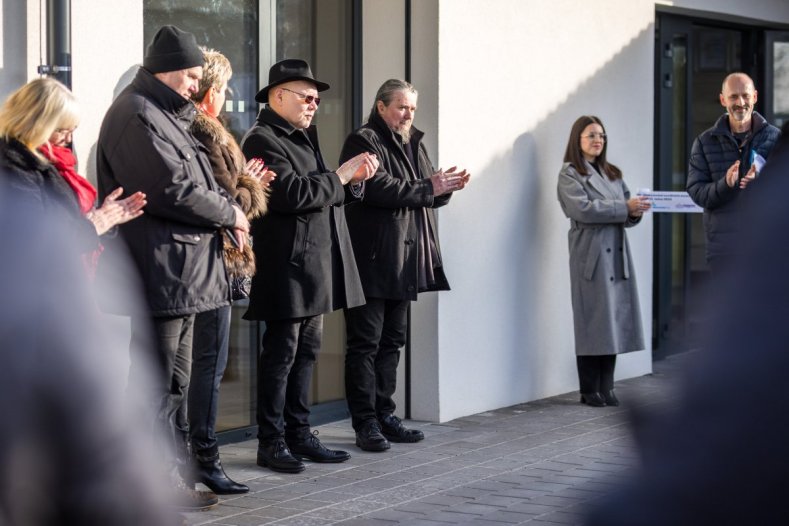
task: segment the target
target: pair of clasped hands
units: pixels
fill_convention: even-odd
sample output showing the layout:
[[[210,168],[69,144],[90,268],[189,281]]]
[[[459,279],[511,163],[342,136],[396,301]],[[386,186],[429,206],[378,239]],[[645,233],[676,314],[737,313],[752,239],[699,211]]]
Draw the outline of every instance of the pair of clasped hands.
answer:
[[[632,197],[626,201],[628,213],[631,217],[641,217],[643,213],[647,211],[651,208],[651,204],[649,196],[643,195],[639,195]]]
[[[278,175],[267,167],[261,158],[252,158],[245,164],[243,173],[258,181],[263,189],[268,188],[271,182]],[[248,219],[240,207],[234,204],[235,218],[235,223],[233,229],[233,236],[239,250],[243,250],[247,242],[247,234],[250,228]]]
[[[739,188],[744,189],[749,183],[755,179],[757,172],[757,168],[756,163],[752,164],[745,176],[739,179],[739,174],[740,161],[738,160],[728,169],[725,177],[727,185],[731,188],[734,188],[738,183],[738,178],[739,180]]]
[[[379,162],[375,154],[367,153],[362,153],[346,161],[336,172],[344,185],[349,183],[357,184],[370,178],[375,174],[379,166]],[[429,177],[433,188],[433,195],[437,196],[463,189],[469,181],[470,175],[466,170],[459,170],[454,166],[445,171],[441,169]]]

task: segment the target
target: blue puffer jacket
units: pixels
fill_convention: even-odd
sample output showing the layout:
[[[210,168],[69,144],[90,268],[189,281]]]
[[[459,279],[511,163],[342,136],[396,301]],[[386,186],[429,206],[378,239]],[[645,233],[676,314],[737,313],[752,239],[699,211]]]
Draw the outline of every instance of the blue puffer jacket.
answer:
[[[752,113],[752,135],[741,148],[729,127],[727,114],[722,115],[712,128],[708,129],[696,138],[692,147],[686,189],[695,203],[704,208],[704,225],[706,237],[706,256],[708,260],[718,256],[731,254],[732,250],[729,245],[732,235],[736,232],[739,223],[736,211],[736,200],[740,192],[739,186],[730,189],[725,180],[726,172],[736,161],[740,161],[739,173],[742,178],[750,168],[752,150],[767,159],[780,134],[779,130],[770,124],[757,112]]]

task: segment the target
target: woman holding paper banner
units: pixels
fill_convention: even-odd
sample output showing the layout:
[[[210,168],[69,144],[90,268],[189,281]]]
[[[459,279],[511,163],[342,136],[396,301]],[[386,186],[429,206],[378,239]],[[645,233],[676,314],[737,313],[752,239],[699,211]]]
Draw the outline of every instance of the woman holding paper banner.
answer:
[[[617,354],[644,349],[640,308],[633,264],[625,229],[639,223],[643,213],[651,207],[647,197],[631,196],[620,169],[606,161],[607,137],[602,122],[595,116],[582,116],[573,123],[558,182],[558,198],[564,214],[570,219],[569,241],[570,271],[576,355],[582,403],[597,407],[620,405],[612,387]]]

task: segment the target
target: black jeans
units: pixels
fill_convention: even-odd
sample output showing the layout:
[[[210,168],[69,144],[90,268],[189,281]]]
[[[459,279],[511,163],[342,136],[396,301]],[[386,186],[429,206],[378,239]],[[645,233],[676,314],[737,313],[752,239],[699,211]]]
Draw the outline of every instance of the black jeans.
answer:
[[[228,358],[229,338],[232,306],[228,305],[217,309],[196,314],[194,325],[194,338],[191,376],[188,397],[188,416],[191,446],[194,454],[204,460],[216,458],[218,454],[218,446],[215,432],[220,386]]]
[[[285,320],[267,321],[262,341],[262,351],[258,361],[257,388],[257,405],[258,441],[265,442],[279,437],[296,438],[303,438],[310,434],[309,413],[309,396],[313,367],[321,346],[323,323],[323,315]]]
[[[185,414],[185,407],[189,385],[193,339],[194,315],[173,317],[132,317],[131,322],[131,332],[129,389],[138,396],[147,398],[153,404],[150,415],[154,420],[155,431],[162,433],[164,460],[170,467],[171,476],[178,476],[174,468],[188,461],[186,446],[188,439],[188,426],[179,415]],[[149,335],[153,335],[153,341],[149,340]]]
[[[581,393],[586,394],[607,392],[613,389],[616,358],[615,354],[610,355],[588,356],[577,356],[577,366]]]
[[[393,413],[396,407],[393,397],[396,388],[397,368],[399,361],[401,347],[405,346],[407,330],[407,313],[410,300],[387,300],[367,297],[367,303],[361,306],[345,310],[347,348],[345,360],[345,382],[347,403],[352,416],[352,425],[357,432],[364,422]]]

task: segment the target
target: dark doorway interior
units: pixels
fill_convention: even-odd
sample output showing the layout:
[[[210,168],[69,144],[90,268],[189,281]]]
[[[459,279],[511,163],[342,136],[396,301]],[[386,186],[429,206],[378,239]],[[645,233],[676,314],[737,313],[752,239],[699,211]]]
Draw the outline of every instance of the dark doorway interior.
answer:
[[[722,81],[729,72],[744,71],[754,79],[760,97],[755,109],[777,124],[783,119],[781,97],[776,98],[773,88],[781,86],[781,78],[789,78],[789,66],[781,63],[783,54],[789,55],[786,32],[768,30],[751,25],[686,17],[658,12],[656,25],[655,96],[655,163],[654,190],[684,191],[691,145],[696,136],[711,126],[724,111],[718,100]],[[706,309],[704,301],[708,270],[705,258],[705,238],[701,214],[656,214],[654,220],[653,358],[658,359],[697,347]]]

